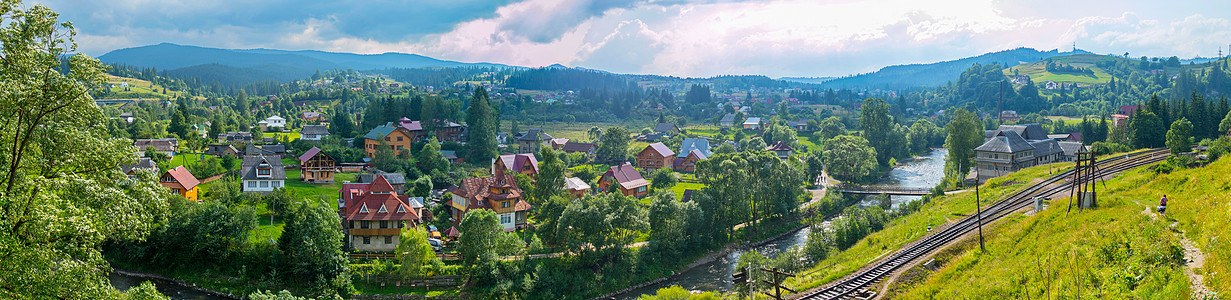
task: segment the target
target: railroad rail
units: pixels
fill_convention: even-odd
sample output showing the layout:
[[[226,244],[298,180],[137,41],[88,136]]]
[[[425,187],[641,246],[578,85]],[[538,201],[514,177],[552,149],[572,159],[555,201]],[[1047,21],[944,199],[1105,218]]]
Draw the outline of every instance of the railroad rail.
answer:
[[[977,228],[980,214],[984,223],[991,223],[1018,210],[1031,205],[1033,197],[1054,194],[1071,188],[1075,182],[1068,181],[1073,176],[1072,169],[1052,176],[1039,183],[1032,185],[1009,196],[987,207],[983,211],[965,218],[955,224],[923,238],[919,241],[898,251],[891,256],[866,267],[828,286],[805,294],[797,299],[843,299],[864,288],[887,277],[898,269],[958,239]],[[1092,178],[1098,178],[1165,160],[1170,155],[1166,149],[1152,149],[1147,151],[1111,157],[1096,162],[1097,172]],[[1058,182],[1058,186],[1050,187]]]

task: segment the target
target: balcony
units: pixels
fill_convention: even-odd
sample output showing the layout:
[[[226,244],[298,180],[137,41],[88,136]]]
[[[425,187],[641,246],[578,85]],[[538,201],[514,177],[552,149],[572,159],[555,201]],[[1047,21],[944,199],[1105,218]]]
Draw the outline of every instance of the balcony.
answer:
[[[397,228],[393,228],[375,229],[377,228],[365,229],[356,228],[354,229],[349,229],[349,235],[366,236],[384,236],[399,235],[401,230]]]

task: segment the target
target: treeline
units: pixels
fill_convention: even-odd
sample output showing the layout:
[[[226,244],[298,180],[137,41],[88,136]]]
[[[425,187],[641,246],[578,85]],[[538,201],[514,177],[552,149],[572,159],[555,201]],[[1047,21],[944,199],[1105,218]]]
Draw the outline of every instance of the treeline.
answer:
[[[1094,73],[1092,69],[1081,67],[1075,67],[1071,65],[1058,63],[1049,59],[1045,64],[1045,71],[1053,73],[1075,73],[1087,75],[1093,75]]]
[[[492,73],[499,72],[501,69],[491,68],[470,67],[446,68],[426,67],[428,68],[391,68],[375,70],[375,72],[387,75],[394,80],[418,86],[433,86],[438,88],[451,86],[456,82],[474,79],[475,76],[486,73]]]
[[[584,89],[601,90],[624,90],[639,89],[636,83],[618,75],[596,71],[561,68],[537,68],[515,72],[507,78],[506,85],[513,88],[532,90],[571,90],[576,91]]]

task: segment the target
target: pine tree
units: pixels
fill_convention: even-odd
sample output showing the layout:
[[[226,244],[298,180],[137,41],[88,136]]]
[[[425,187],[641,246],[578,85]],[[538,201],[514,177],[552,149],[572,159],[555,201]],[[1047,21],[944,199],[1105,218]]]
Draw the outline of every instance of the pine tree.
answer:
[[[472,161],[481,162],[488,161],[496,157],[497,151],[496,131],[498,130],[498,114],[491,108],[486,90],[480,86],[475,89],[474,95],[467,110],[466,122],[468,126],[468,138],[467,145],[470,157]]]

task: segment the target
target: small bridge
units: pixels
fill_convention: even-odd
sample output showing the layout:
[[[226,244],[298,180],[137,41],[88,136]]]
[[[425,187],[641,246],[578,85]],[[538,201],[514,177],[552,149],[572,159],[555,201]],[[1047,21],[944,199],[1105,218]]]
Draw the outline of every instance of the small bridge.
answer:
[[[878,186],[873,185],[871,186],[845,185],[846,184],[833,187],[836,191],[844,193],[853,194],[874,195],[883,194],[903,196],[921,196],[931,194],[931,189],[927,188],[906,188],[900,187]]]

